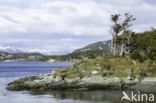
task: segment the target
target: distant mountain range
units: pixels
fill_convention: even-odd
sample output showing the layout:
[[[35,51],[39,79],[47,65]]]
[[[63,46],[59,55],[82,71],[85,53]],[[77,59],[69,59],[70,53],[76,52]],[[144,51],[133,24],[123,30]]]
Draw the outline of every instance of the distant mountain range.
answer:
[[[4,47],[0,46],[0,59],[1,61],[8,60],[26,61],[46,61],[50,59],[69,60],[67,59],[80,59],[86,57],[90,58],[94,58],[98,56],[105,55],[109,54],[111,50],[111,40],[107,40],[109,41],[102,41],[91,44],[84,47],[76,50],[71,53],[70,53],[66,55],[57,56],[53,55],[45,55],[40,53],[30,52],[30,51],[26,53],[26,52],[22,50],[9,47]]]
[[[0,45],[0,52],[14,53],[40,53],[44,55],[54,55],[59,53],[60,54],[66,53],[66,54],[70,52],[66,51],[56,51],[41,49],[24,49],[12,47],[8,46]]]
[[[22,53],[23,51],[19,49],[8,46],[4,46],[0,45],[0,52],[4,52],[13,53]]]
[[[39,53],[14,53],[0,52],[0,61],[44,61],[48,60],[48,57]]]

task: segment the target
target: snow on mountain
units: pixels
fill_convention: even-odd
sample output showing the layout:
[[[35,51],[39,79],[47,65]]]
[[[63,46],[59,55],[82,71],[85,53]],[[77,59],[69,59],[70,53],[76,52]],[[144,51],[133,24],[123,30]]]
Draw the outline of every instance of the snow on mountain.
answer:
[[[19,49],[8,46],[6,46],[0,45],[0,52],[7,52],[11,53],[24,52]]]
[[[53,55],[66,54],[69,52],[67,51],[62,51],[56,50],[52,50],[38,49],[29,49],[17,48],[8,46],[0,45],[0,52],[16,53],[40,53],[46,55]]]

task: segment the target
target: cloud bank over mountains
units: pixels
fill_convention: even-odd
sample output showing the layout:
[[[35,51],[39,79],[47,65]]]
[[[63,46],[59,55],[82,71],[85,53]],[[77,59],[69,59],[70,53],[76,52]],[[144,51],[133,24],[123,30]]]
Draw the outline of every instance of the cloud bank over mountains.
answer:
[[[109,34],[110,20],[110,15],[116,13],[122,13],[129,12],[137,18],[132,29],[137,32],[144,31],[150,29],[150,27],[155,26],[155,22],[156,14],[155,12],[156,8],[156,1],[152,0],[0,0],[0,44],[4,46],[9,46],[15,48],[19,48],[27,51],[31,50],[50,51],[54,51],[53,54],[63,54],[69,52],[86,45],[98,41],[103,40],[107,40],[111,38],[111,35]]]

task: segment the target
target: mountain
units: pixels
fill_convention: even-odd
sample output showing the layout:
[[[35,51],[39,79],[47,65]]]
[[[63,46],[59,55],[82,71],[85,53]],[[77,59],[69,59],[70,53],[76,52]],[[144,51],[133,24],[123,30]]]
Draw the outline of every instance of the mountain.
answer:
[[[96,57],[110,54],[111,50],[111,40],[106,40],[108,41],[102,41],[91,44],[84,47],[76,50],[71,53],[64,56],[63,57],[67,59],[81,59],[85,57],[90,58],[96,58]]]
[[[43,55],[39,53],[14,53],[0,52],[0,61],[45,61],[49,59],[48,57]]]
[[[47,57],[39,53],[31,53],[24,51],[20,49],[14,48],[13,47],[0,45],[0,61],[43,61],[47,60]]]
[[[74,53],[82,52],[95,51],[95,50],[98,51],[96,50],[100,51],[109,52],[111,51],[111,40],[107,40],[109,41],[102,41],[91,44],[79,49],[75,50]]]
[[[0,46],[0,61],[8,60],[25,61],[46,61],[50,59],[62,60],[77,59],[81,59],[85,57],[92,58],[96,58],[97,56],[101,56],[109,54],[111,50],[111,40],[106,40],[108,41],[102,41],[91,44],[84,47],[76,50],[71,53],[70,53],[66,55],[57,55],[59,56],[51,55],[46,55],[47,53],[47,51],[33,50],[25,51],[18,49],[12,48],[8,46],[4,47],[5,46]],[[39,53],[44,53],[42,54]]]
[[[25,52],[19,49],[8,46],[6,46],[0,45],[0,52],[4,52],[13,53],[20,53]]]
[[[27,49],[12,47],[10,46],[0,45],[0,52],[14,53],[40,53],[44,55],[51,55],[60,54],[67,53],[65,54],[69,53],[66,51],[62,51],[52,50],[54,51],[47,49]]]

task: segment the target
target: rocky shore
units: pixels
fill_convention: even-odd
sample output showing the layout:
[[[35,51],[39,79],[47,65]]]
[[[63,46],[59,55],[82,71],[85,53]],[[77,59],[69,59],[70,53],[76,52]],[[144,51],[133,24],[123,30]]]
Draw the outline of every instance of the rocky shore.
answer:
[[[70,67],[62,69],[58,69],[48,74],[36,76],[33,76],[21,78],[15,81],[8,84],[7,89],[10,90],[38,90],[42,91],[57,90],[95,90],[112,89],[116,89],[121,90],[130,89],[148,92],[156,92],[156,86],[155,88],[156,82],[156,74],[155,70],[156,64],[151,62],[147,60],[142,63],[136,62],[134,63],[130,58],[126,57],[108,57],[106,58],[100,58],[84,60],[76,62],[75,64]]]
[[[156,83],[156,79],[154,78],[148,78],[141,81],[141,82],[137,79],[132,79],[134,80],[127,78],[109,77],[95,76],[74,79],[65,79],[63,80],[59,77],[54,77],[53,73],[50,74],[37,76],[33,76],[21,78],[15,81],[8,84],[7,89],[10,90],[16,91],[25,90],[29,90],[31,91],[36,90],[40,91],[57,90],[96,90],[113,89],[117,89],[121,90],[128,89],[133,89],[147,92],[151,92],[155,91],[156,93],[156,86],[155,88]]]

